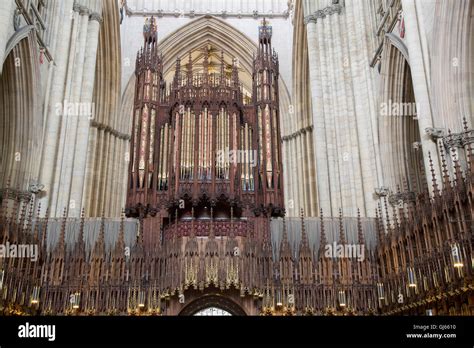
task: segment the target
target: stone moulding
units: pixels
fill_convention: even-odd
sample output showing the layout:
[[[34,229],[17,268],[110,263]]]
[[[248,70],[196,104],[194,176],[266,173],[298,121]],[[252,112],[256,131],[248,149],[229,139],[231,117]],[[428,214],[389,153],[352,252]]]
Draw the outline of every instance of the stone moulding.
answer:
[[[98,23],[102,23],[103,22],[103,18],[100,14],[96,12],[92,12],[89,17],[89,20],[93,21],[94,20],[98,22]]]
[[[468,129],[463,132],[459,133],[453,133],[446,136],[442,137],[444,145],[446,149],[457,148],[461,148],[465,147],[474,143],[474,130]]]
[[[331,5],[323,9],[315,11],[314,13],[309,15],[304,18],[304,22],[305,24],[312,23],[317,23],[317,20],[325,18],[334,14],[341,14],[344,7],[344,5],[337,3],[332,5]]]
[[[90,122],[90,126],[98,129],[99,130],[103,130],[122,140],[129,140],[131,139],[130,135],[122,133],[118,131],[111,128],[111,127],[99,122],[91,120],[93,121]]]
[[[289,135],[285,136],[282,137],[282,141],[288,141],[308,132],[312,132],[313,128],[313,127],[311,124],[310,126],[303,128]]]
[[[201,16],[211,16],[225,18],[252,18],[257,19],[266,17],[267,18],[282,18],[287,19],[290,15],[290,9],[287,9],[280,13],[268,12],[265,13],[255,10],[250,13],[238,12],[230,12],[223,10],[217,12],[213,11],[200,12],[195,10],[183,11],[165,11],[161,9],[155,10],[139,10],[133,9],[125,5],[125,11],[128,17],[136,16],[140,17],[147,16],[155,16],[159,18],[168,17],[186,17],[193,18]]]

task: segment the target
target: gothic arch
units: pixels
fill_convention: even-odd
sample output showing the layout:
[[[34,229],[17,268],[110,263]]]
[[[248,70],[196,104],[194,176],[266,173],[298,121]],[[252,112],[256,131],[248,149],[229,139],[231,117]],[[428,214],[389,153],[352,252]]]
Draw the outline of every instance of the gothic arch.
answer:
[[[390,41],[390,43],[398,49],[403,56],[409,65],[410,63],[408,49],[403,41],[396,35],[392,33],[388,33],[384,36]]]
[[[3,64],[8,56],[9,54],[18,43],[22,40],[29,37],[30,33],[30,32],[35,30],[35,27],[32,25],[26,25],[20,29],[11,37],[7,43],[5,51],[4,61],[1,63]]]
[[[386,36],[385,44],[381,64],[381,86],[379,120],[379,134],[381,150],[381,157],[385,159],[385,163],[383,167],[384,179],[384,185],[394,191],[399,184],[402,189],[406,182],[410,191],[419,192],[425,183],[425,176],[419,171],[423,160],[422,151],[416,145],[420,140],[420,132],[418,122],[416,118],[415,97],[413,89],[413,83],[409,61],[407,60],[408,54],[402,42],[391,36]]]
[[[4,188],[9,180],[11,187],[22,191],[26,191],[31,181],[37,179],[40,152],[43,135],[43,126],[42,113],[37,111],[41,109],[39,102],[40,94],[39,73],[39,50],[36,39],[36,33],[28,26],[21,29],[9,40],[2,74],[0,78],[0,155],[0,188]]]
[[[245,316],[247,315],[244,309],[234,301],[228,297],[223,296],[214,294],[209,294],[198,298],[187,305],[183,308],[179,314],[181,316],[190,316],[195,314],[202,310],[207,308],[214,307],[224,310],[235,316]]]
[[[175,62],[178,57],[182,58],[185,63],[187,60],[186,54],[191,51],[192,52],[198,51],[208,44],[212,44],[216,49],[224,51],[226,56],[226,63],[230,63],[232,58],[236,58],[240,61],[241,70],[240,79],[246,89],[251,90],[253,62],[253,54],[257,49],[257,44],[247,36],[224,21],[211,16],[204,16],[193,21],[178,29],[160,41],[159,46],[164,58],[164,64],[163,73],[165,78],[170,77],[175,67]],[[131,120],[132,107],[134,95],[135,75],[133,74],[129,79],[122,97],[121,113]],[[280,77],[280,109],[282,110],[281,125],[284,129],[285,125],[286,110],[289,110],[291,102],[290,96],[285,81]],[[287,132],[282,129],[283,134]]]

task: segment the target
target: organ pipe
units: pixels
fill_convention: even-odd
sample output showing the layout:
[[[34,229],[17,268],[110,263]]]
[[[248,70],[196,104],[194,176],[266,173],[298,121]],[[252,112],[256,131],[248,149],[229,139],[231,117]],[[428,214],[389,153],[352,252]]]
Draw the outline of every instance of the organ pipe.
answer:
[[[140,117],[140,111],[141,110],[137,109],[135,115],[134,135],[134,140],[132,158],[132,173],[135,173],[136,167],[136,161],[138,157],[137,150],[137,145],[139,141],[138,136]]]
[[[270,110],[268,104],[265,108],[265,118],[264,116],[265,122],[265,133],[266,155],[266,160],[267,182],[267,188],[272,188],[272,173],[273,169],[272,164],[272,155],[271,140],[270,117]]]
[[[160,139],[159,156],[158,177],[158,189],[162,191],[163,179],[163,168],[164,162],[163,164],[165,148],[164,150],[165,138],[165,126],[162,126],[160,130]]]
[[[155,128],[156,110],[152,108],[151,113],[150,127],[149,146],[149,160],[148,158],[149,166],[148,184],[151,189],[153,172],[152,173],[153,168],[155,139]]]

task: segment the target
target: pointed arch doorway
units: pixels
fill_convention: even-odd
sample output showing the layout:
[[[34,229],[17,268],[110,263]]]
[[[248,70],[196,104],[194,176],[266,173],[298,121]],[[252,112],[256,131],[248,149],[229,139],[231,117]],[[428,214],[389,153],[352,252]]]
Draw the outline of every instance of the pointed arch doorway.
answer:
[[[184,307],[179,314],[181,316],[245,316],[247,315],[243,308],[231,299],[221,295],[214,294],[210,295],[206,295],[198,298],[194,300]]]

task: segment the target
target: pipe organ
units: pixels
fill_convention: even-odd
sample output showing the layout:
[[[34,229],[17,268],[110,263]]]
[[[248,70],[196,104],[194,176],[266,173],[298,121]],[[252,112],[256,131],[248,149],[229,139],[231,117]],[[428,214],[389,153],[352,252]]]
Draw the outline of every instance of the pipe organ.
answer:
[[[252,94],[251,102],[244,103],[243,90],[236,61],[230,67],[226,65],[222,51],[220,69],[211,69],[207,46],[196,59],[190,52],[185,65],[178,57],[173,78],[168,85],[163,78],[163,58],[158,47],[156,21],[152,18],[144,27],[144,47],[139,51],[136,62],[136,83],[127,203],[127,216],[145,218],[160,216],[160,223],[165,227],[176,223],[174,217],[178,211],[179,219],[190,217],[191,209],[197,211],[195,218],[208,217],[211,206],[219,218],[230,219],[230,208],[234,211],[234,218],[241,219],[280,217],[284,215],[280,141],[278,85],[279,69],[278,57],[271,44],[272,29],[265,20],[259,30],[259,44],[254,60]]]
[[[112,231],[117,225],[102,218],[98,234],[96,221],[86,221],[84,210],[80,220],[68,219],[66,208],[62,220],[40,218],[39,211],[34,218],[34,200],[28,201],[16,189],[0,191],[0,244],[31,242],[39,246],[38,259],[0,257],[0,313],[7,315],[37,314],[54,315],[152,315],[195,314],[199,306],[228,306],[232,314],[297,315],[371,315],[376,314],[417,315],[474,315],[474,267],[472,225],[474,210],[474,149],[470,141],[472,132],[466,120],[463,134],[452,134],[444,140],[449,144],[462,143],[464,148],[452,149],[452,155],[439,148],[443,171],[442,182],[438,181],[431,157],[432,189],[425,188],[419,194],[397,191],[404,204],[393,205],[391,215],[385,198],[374,219],[352,218],[325,218],[322,210],[318,220],[305,219],[302,211],[300,220],[270,220],[284,215],[278,101],[278,58],[271,46],[272,30],[265,21],[259,29],[259,46],[254,59],[252,97],[243,101],[244,92],[235,63],[227,69],[222,55],[219,73],[212,69],[207,47],[202,56],[190,53],[186,67],[177,59],[174,77],[168,87],[163,76],[163,57],[158,53],[156,21],[152,18],[144,26],[144,45],[136,60],[136,81],[126,215],[138,218],[138,223],[121,218],[119,230]],[[339,256],[341,250],[359,250],[357,257]],[[130,254],[123,254],[129,244]],[[128,244],[133,235],[137,240]]]
[[[189,287],[203,291],[213,287],[238,290],[242,298],[260,294],[273,280],[273,267],[269,219],[284,216],[278,88],[279,68],[278,57],[271,44],[272,31],[266,20],[259,29],[259,44],[254,60],[251,85],[245,90],[239,78],[239,68],[235,59],[232,64],[226,64],[224,54],[213,56],[207,46],[199,53],[191,51],[187,56],[185,65],[179,57],[175,64],[174,76],[169,83],[165,82],[163,72],[164,60],[158,47],[156,21],[152,18],[144,27],[145,46],[139,51],[136,62],[136,86],[126,211],[127,216],[140,219],[140,232],[137,241],[145,252],[155,255],[160,265],[156,271],[160,294],[183,295]],[[246,277],[247,268],[254,274]],[[243,261],[244,253],[251,262]],[[212,64],[215,59],[220,60],[220,64]]]

